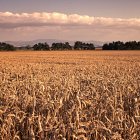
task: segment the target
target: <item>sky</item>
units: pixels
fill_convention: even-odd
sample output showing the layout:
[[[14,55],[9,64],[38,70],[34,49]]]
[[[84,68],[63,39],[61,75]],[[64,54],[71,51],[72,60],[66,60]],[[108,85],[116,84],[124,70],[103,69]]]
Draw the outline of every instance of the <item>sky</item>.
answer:
[[[140,0],[23,0],[25,1],[19,0],[0,0],[0,41],[16,41],[23,40],[23,41],[39,39],[51,39],[70,40],[91,41],[89,40],[102,41],[115,41],[119,40],[124,41],[134,40],[139,41],[140,39]]]

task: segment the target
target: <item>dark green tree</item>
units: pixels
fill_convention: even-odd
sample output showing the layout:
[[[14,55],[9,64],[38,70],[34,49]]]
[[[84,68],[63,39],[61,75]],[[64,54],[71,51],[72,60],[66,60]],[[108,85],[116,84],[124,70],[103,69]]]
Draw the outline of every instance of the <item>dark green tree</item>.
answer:
[[[124,43],[120,41],[115,41],[117,42],[113,42],[108,44],[104,44],[102,47],[103,50],[140,50],[140,42],[132,41],[126,42]]]
[[[88,50],[95,50],[95,48],[94,44],[90,43],[91,44],[87,44],[88,48]]]
[[[74,45],[74,50],[81,50],[83,45],[84,44],[80,41],[76,41]]]
[[[48,44],[46,43],[37,43],[39,44],[35,44],[33,47],[34,50],[44,50],[45,51],[46,50],[50,50],[50,48]]]
[[[95,50],[95,48],[94,44],[90,43],[84,43],[80,41],[76,41],[74,45],[74,50]]]
[[[65,42],[64,47],[65,45],[65,50],[72,50],[72,46],[68,43],[70,42]]]
[[[53,43],[51,49],[52,50],[71,50],[72,49],[72,45],[71,47],[70,45],[67,41],[66,43]]]
[[[12,45],[7,43],[1,42],[0,43],[0,51],[13,51],[17,49]]]

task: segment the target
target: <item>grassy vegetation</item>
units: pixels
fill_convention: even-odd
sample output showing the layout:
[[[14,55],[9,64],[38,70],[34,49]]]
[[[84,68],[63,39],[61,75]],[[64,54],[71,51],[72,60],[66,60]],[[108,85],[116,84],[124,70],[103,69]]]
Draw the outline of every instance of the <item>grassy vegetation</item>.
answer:
[[[45,52],[1,52],[0,55],[0,139],[3,140],[60,140],[135,140],[140,140],[140,51],[63,51]]]

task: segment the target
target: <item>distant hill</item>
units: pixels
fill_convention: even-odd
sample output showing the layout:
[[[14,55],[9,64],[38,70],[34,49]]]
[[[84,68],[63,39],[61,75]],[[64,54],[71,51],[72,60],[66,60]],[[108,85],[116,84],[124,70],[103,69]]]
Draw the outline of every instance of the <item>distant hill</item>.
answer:
[[[75,41],[64,40],[52,39],[36,39],[38,40],[24,41],[4,41],[7,43],[14,45],[16,47],[20,47],[29,45],[32,46],[35,44],[40,43],[38,42],[42,43],[46,42],[50,45],[52,45],[52,43],[62,42],[63,43],[68,42],[72,45],[74,45],[74,43]],[[97,41],[81,41],[87,43],[92,43],[96,46],[94,47],[99,47],[103,45],[103,44],[107,42]],[[76,40],[79,41],[81,40]]]

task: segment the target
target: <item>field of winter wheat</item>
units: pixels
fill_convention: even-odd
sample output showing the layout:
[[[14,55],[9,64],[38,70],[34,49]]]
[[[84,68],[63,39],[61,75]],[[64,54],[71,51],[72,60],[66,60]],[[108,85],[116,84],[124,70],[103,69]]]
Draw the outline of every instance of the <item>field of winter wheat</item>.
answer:
[[[140,51],[49,51],[31,52],[33,51],[21,52],[0,52],[0,139],[3,140],[139,140],[140,138]]]

